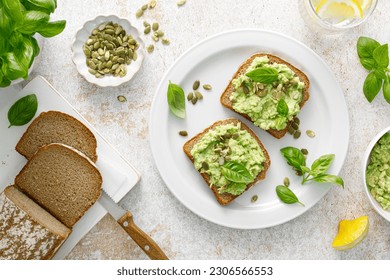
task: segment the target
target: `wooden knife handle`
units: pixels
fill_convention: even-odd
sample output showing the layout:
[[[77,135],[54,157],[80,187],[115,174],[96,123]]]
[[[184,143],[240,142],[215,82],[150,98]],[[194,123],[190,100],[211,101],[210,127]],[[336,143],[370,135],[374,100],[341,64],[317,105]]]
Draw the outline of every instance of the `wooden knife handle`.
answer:
[[[128,210],[118,221],[119,224],[149,257],[150,259],[155,260],[168,260],[168,258],[155,241],[150,237],[135,224],[133,220],[132,214]]]

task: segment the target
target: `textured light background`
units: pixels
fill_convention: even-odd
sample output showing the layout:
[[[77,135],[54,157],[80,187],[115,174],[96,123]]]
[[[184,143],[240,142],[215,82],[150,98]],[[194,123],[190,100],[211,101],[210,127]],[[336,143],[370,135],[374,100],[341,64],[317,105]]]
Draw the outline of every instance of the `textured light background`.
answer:
[[[360,35],[372,37],[383,43],[390,42],[390,28],[389,23],[390,1],[380,0],[372,17],[364,24],[344,34],[331,35],[314,32],[302,18],[301,1],[281,0],[256,1],[248,0],[237,1],[233,0],[190,0],[182,7],[178,8],[175,0],[158,0],[155,10],[148,10],[140,20],[135,19],[135,11],[148,0],[68,0],[59,2],[54,18],[67,20],[67,27],[61,35],[46,41],[40,63],[30,78],[42,74],[85,117],[142,173],[142,180],[119,204],[131,210],[137,224],[154,238],[170,258],[175,259],[390,259],[390,224],[373,210],[364,194],[361,176],[361,161],[366,147],[375,134],[390,124],[390,106],[384,101],[382,93],[370,104],[366,101],[362,92],[362,84],[367,74],[358,61],[355,45]],[[196,43],[216,33],[236,28],[256,28],[277,31],[293,37],[307,45],[325,60],[333,71],[344,92],[349,111],[351,128],[349,152],[342,172],[346,185],[345,191],[335,187],[314,207],[303,215],[283,225],[263,230],[238,230],[221,227],[199,218],[174,198],[159,176],[149,148],[148,131],[149,111],[155,89],[163,74],[182,53]],[[171,40],[171,46],[157,45],[153,54],[147,56],[142,68],[131,82],[113,89],[102,89],[88,83],[79,75],[71,60],[71,43],[76,32],[86,20],[93,18],[100,14],[113,14],[127,18],[143,31],[142,20],[157,21]],[[90,233],[85,236],[68,256],[69,259],[148,259],[136,245],[117,225],[111,217],[107,216]],[[367,237],[358,247],[346,252],[338,252],[331,247],[340,219],[351,219],[361,215],[368,215],[372,226]],[[124,104],[117,101],[117,95],[125,95],[128,101]],[[153,42],[149,36],[145,38],[146,44]]]

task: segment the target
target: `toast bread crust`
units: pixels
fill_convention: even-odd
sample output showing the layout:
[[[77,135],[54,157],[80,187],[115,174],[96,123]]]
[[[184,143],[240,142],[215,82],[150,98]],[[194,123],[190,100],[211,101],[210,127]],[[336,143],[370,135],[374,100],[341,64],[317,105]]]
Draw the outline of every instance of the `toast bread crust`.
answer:
[[[233,118],[222,120],[216,122],[212,125],[207,128],[202,132],[198,134],[185,143],[183,147],[183,151],[192,162],[194,162],[194,159],[191,154],[191,151],[196,143],[209,131],[220,125],[241,123],[241,130],[246,130],[256,140],[264,154],[265,158],[266,158],[263,164],[263,169],[257,176],[253,182],[249,184],[245,190],[246,191],[249,189],[259,181],[265,179],[267,171],[271,163],[271,161],[268,153],[264,146],[256,134],[246,125],[241,121],[237,119]],[[220,194],[216,186],[212,184],[211,188],[217,200],[221,205],[225,205],[231,202],[235,199],[241,195],[233,195],[228,193],[224,193]],[[204,173],[200,173],[200,174],[206,182],[209,187],[210,184],[210,178],[208,174]]]
[[[233,80],[241,75],[245,74],[246,70],[251,64],[253,60],[257,57],[267,56],[270,63],[275,63],[287,65],[299,78],[305,85],[302,92],[303,94],[302,100],[300,104],[300,108],[302,108],[308,100],[310,96],[309,90],[310,82],[306,74],[288,62],[279,57],[271,54],[263,53],[256,53],[247,59],[238,69],[227,86],[225,90],[220,97],[220,101],[222,105],[231,110],[239,114],[247,119],[253,123],[250,117],[246,114],[240,113],[234,110],[232,101],[230,99],[231,95],[235,90],[232,84]],[[270,129],[266,131],[274,137],[278,139],[282,138],[287,132],[293,121],[289,121],[285,129],[281,130]]]

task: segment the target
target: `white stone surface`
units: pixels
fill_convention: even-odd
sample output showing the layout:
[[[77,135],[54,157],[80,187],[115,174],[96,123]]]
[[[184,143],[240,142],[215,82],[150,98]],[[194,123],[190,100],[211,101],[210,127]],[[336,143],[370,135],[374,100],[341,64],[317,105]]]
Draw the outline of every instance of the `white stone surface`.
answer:
[[[390,28],[389,24],[390,0],[380,0],[372,17],[364,24],[343,34],[330,35],[314,32],[304,21],[301,14],[302,1],[285,0],[238,0],[188,0],[184,7],[177,8],[175,0],[158,0],[156,9],[146,11],[145,16],[138,20],[134,13],[148,0],[68,0],[59,2],[54,18],[67,20],[67,26],[62,35],[46,40],[40,63],[31,76],[42,75],[74,105],[142,174],[142,180],[121,202],[122,206],[131,210],[136,223],[156,240],[171,259],[390,259],[390,224],[373,210],[364,194],[361,176],[361,161],[366,147],[375,134],[390,124],[390,107],[380,94],[370,105],[363,96],[362,87],[367,71],[360,65],[356,52],[356,42],[359,36],[370,36],[383,43],[390,43]],[[348,105],[351,125],[349,151],[342,173],[346,186],[345,190],[334,187],[318,204],[303,215],[285,224],[264,230],[238,230],[221,227],[198,217],[174,198],[159,176],[152,157],[148,137],[148,121],[150,107],[155,89],[163,74],[182,53],[196,43],[214,34],[234,28],[256,28],[277,31],[293,37],[307,45],[326,61],[341,85]],[[71,60],[71,43],[76,32],[85,21],[100,14],[113,14],[127,18],[143,31],[142,20],[157,21],[171,41],[170,47],[157,44],[154,54],[148,55],[139,73],[128,84],[112,89],[102,89],[87,83],[77,72]],[[69,255],[68,259],[147,259],[145,255],[127,235],[117,226],[112,218],[106,216],[75,248]],[[331,245],[341,219],[351,219],[361,215],[369,215],[371,227],[367,238],[353,250],[342,252],[334,250]],[[117,101],[117,95],[125,95],[128,101],[124,104]],[[149,36],[144,38],[147,44],[153,42]]]

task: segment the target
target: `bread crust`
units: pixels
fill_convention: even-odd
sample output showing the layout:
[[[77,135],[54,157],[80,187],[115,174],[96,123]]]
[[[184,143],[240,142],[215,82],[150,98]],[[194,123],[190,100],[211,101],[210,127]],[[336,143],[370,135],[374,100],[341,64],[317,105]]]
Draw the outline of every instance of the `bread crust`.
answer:
[[[209,131],[220,125],[241,123],[241,130],[245,130],[250,133],[252,137],[256,140],[264,154],[265,158],[266,158],[263,164],[263,169],[257,176],[253,182],[246,187],[245,192],[249,189],[259,181],[265,179],[267,171],[271,163],[269,155],[263,144],[258,137],[249,127],[239,120],[234,118],[228,118],[230,119],[221,120],[216,122],[212,125],[207,128],[202,132],[198,134],[184,144],[183,149],[184,152],[190,160],[194,163],[194,159],[191,154],[191,151],[196,143]],[[212,184],[211,188],[217,200],[221,205],[225,205],[231,202],[235,199],[241,195],[233,195],[228,193],[224,193],[220,194],[216,186]],[[209,187],[210,185],[210,178],[208,174],[204,173],[200,173],[200,174],[206,182]]]
[[[302,108],[308,100],[310,96],[309,90],[310,82],[306,74],[288,62],[279,57],[271,54],[263,53],[256,53],[247,59],[238,69],[227,86],[225,90],[220,97],[220,101],[222,105],[231,110],[239,114],[247,119],[253,123],[250,117],[246,114],[240,113],[234,110],[232,101],[230,99],[231,95],[235,90],[231,82],[236,78],[245,73],[248,68],[251,64],[253,60],[257,57],[267,56],[270,63],[275,63],[287,65],[297,75],[301,81],[305,83],[303,90],[303,95],[302,100],[300,104],[300,108]],[[278,139],[282,138],[288,131],[293,121],[290,121],[287,125],[285,129],[281,130],[270,129],[266,131],[274,137]]]

